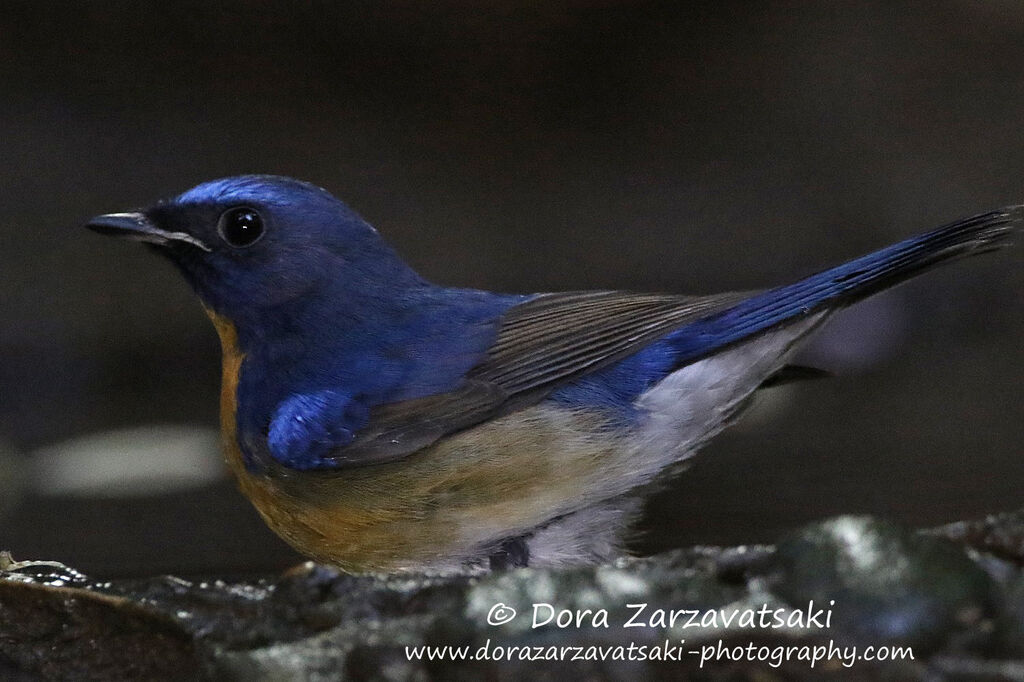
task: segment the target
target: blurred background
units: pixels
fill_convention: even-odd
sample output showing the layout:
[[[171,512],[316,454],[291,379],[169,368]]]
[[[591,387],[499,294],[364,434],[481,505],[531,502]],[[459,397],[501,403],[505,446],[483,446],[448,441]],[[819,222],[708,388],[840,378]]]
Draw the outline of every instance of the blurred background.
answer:
[[[28,2],[8,2],[0,20],[0,546],[16,557],[61,560],[98,575],[253,573],[287,567],[301,559],[270,533],[223,473],[216,444],[219,346],[197,302],[171,267],[137,245],[101,238],[79,228],[91,215],[145,205],[213,177],[252,171],[293,175],[328,188],[375,224],[422,274],[440,283],[512,291],[606,288],[697,293],[778,285],[966,214],[1024,200],[1024,5],[1014,0],[817,3],[410,0],[388,3],[106,2],[77,12]],[[744,420],[711,444],[650,503],[637,552],[683,545],[769,541],[807,519],[863,511],[921,526],[1020,507],[1024,470],[1023,251],[1019,248],[951,265],[847,311],[816,339],[805,360],[835,371],[836,378],[766,391]]]

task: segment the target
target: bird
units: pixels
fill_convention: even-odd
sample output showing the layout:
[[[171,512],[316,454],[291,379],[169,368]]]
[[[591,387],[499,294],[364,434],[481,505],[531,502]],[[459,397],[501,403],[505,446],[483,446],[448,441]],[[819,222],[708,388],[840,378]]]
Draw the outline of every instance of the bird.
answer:
[[[145,209],[100,215],[86,222],[92,231],[142,242],[171,261],[191,286],[219,334],[222,352],[220,431],[227,467],[270,528],[305,556],[351,573],[442,572],[587,565],[622,556],[646,494],[742,412],[760,388],[813,373],[789,362],[797,348],[836,311],[941,264],[1008,245],[1021,224],[1022,206],[1012,206],[962,219],[796,281],[765,290],[696,295],[609,290],[511,294],[437,285],[416,274],[365,220],[326,190],[292,178],[270,175],[243,175],[211,180]]]

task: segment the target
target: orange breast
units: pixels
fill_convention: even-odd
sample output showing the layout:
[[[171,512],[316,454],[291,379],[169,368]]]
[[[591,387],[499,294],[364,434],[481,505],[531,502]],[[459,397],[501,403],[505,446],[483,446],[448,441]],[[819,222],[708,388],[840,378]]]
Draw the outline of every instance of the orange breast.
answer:
[[[237,437],[237,393],[244,357],[233,322],[207,309],[220,337],[223,353],[221,404],[221,433],[225,458],[240,487],[272,529],[304,555],[355,572],[456,567],[463,560],[476,558],[486,544],[528,530],[565,511],[584,506],[593,490],[607,477],[601,472],[608,466],[623,465],[613,456],[621,450],[609,440],[593,438],[595,432],[607,433],[607,429],[585,416],[552,409],[530,408],[455,435],[397,462],[330,472],[298,472],[279,467],[254,476],[246,469]]]
[[[280,481],[251,474],[246,468],[237,433],[237,393],[244,355],[238,344],[237,330],[231,321],[207,308],[207,312],[219,335],[222,347],[222,381],[220,399],[220,426],[222,446],[228,466],[236,478],[241,491],[249,498],[271,528],[303,554],[354,570],[381,568],[386,562],[384,556],[400,552],[404,543],[382,537],[366,538],[368,528],[380,527],[381,522],[397,514],[378,505],[369,510],[364,503],[373,497],[345,495],[346,481],[334,477],[326,487],[322,476],[291,473],[291,477]],[[374,547],[372,560],[361,547]]]
[[[206,312],[212,321],[221,341],[222,351],[222,381],[220,399],[220,413],[222,445],[229,467],[236,476],[241,476],[245,471],[243,459],[237,440],[237,392],[244,355],[239,348],[236,328],[231,321],[206,307]]]

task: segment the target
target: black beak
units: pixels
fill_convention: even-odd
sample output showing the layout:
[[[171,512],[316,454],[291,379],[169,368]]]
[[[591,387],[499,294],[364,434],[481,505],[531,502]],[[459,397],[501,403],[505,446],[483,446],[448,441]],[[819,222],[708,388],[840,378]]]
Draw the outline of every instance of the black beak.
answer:
[[[187,243],[208,252],[212,250],[207,245],[194,237],[183,232],[170,232],[156,227],[143,213],[118,213],[99,215],[91,220],[84,226],[99,233],[136,241],[165,245],[172,242]]]

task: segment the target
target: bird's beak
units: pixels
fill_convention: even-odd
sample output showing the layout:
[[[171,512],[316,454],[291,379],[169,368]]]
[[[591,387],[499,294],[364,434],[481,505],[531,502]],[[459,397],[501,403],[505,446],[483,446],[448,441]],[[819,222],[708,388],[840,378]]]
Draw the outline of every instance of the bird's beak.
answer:
[[[99,233],[137,241],[163,245],[173,242],[187,243],[208,252],[212,250],[206,244],[185,232],[170,232],[157,227],[142,213],[132,212],[106,214],[95,217],[86,223],[86,227]]]

